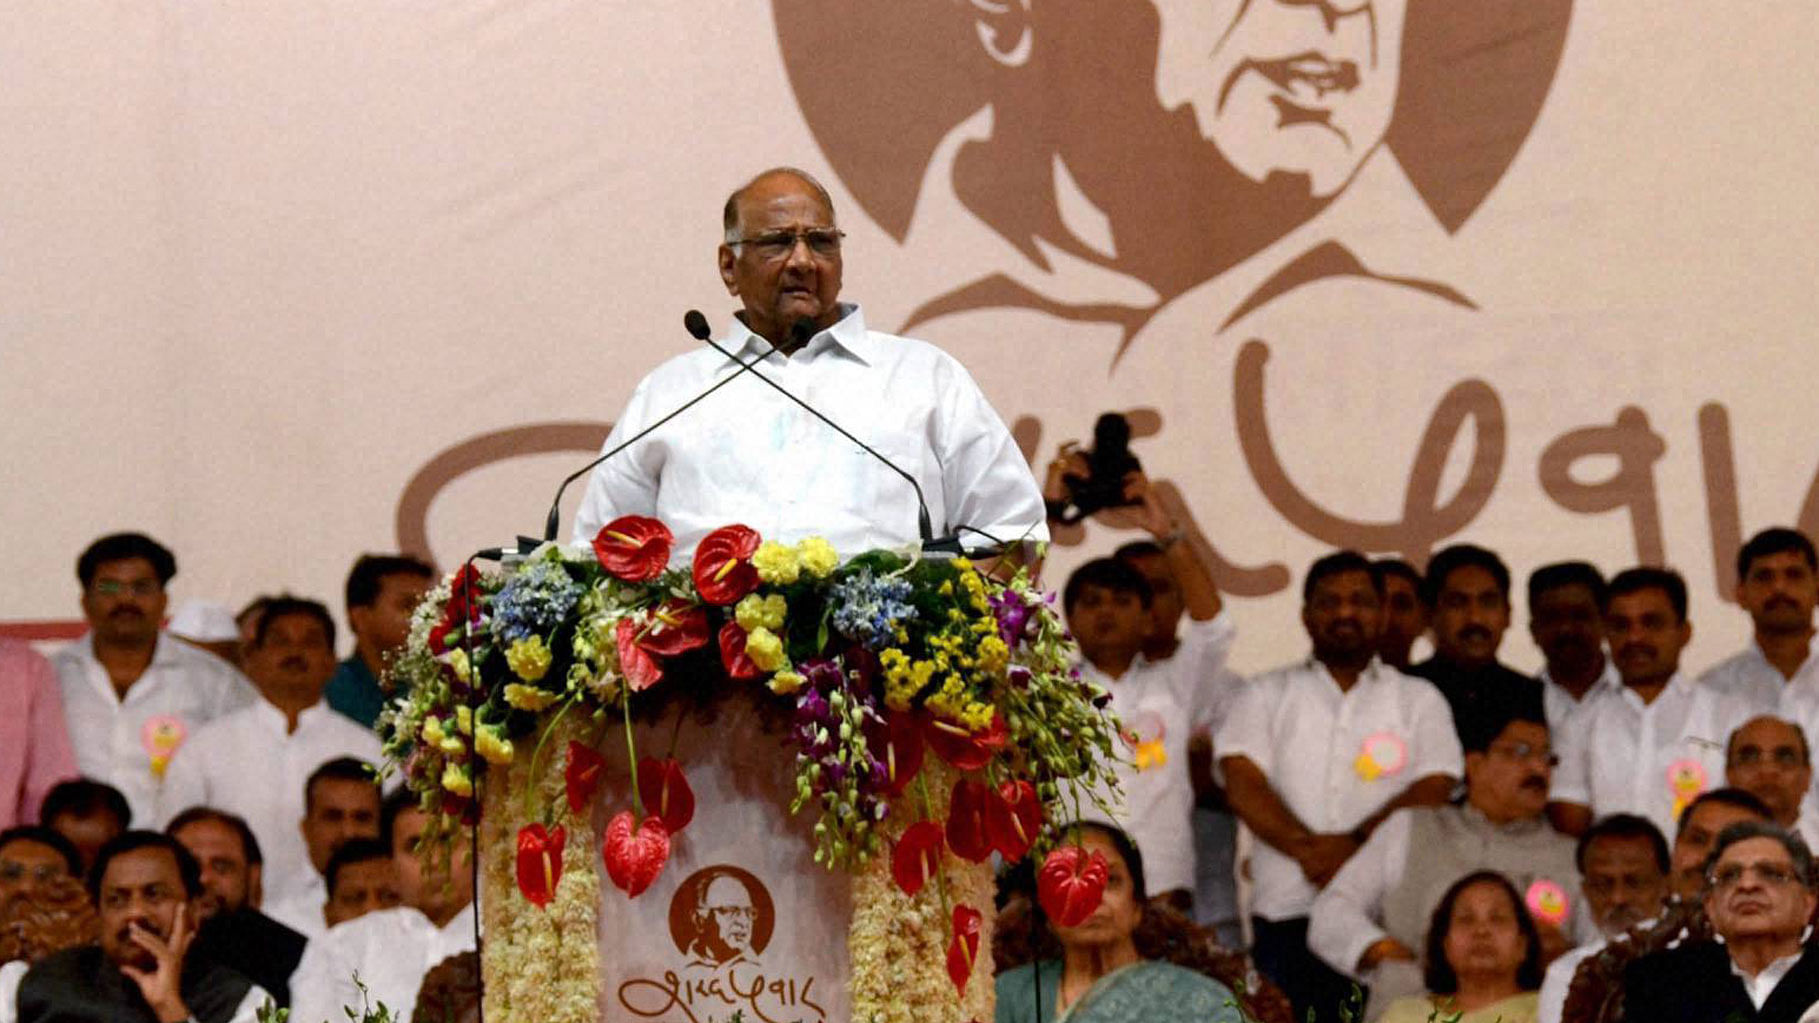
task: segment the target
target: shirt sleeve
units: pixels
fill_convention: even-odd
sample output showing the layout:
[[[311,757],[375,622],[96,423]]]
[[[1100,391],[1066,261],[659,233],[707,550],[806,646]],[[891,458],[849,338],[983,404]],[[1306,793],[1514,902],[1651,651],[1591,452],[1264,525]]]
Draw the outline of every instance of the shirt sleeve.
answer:
[[[1560,759],[1552,778],[1549,801],[1590,806],[1590,747],[1585,734],[1594,715],[1582,713],[1572,717],[1557,739],[1557,754]]]
[[[18,1018],[17,997],[21,982],[30,965],[21,959],[0,964],[0,1023],[16,1023]]]
[[[987,542],[986,534],[1008,544],[1017,540],[1048,541],[1046,508],[1034,476],[1013,437],[969,373],[958,361],[943,355],[938,447],[945,502],[945,532],[961,531],[963,543]]]
[[[1191,731],[1195,734],[1213,735],[1229,714],[1244,680],[1226,667],[1227,659],[1234,643],[1236,630],[1228,611],[1223,609],[1214,618],[1204,621],[1187,620],[1184,624],[1181,645],[1174,658],[1180,664],[1177,682],[1182,705],[1189,709]]]
[[[1434,686],[1419,680],[1409,680],[1409,691],[1415,696],[1411,703],[1410,732],[1415,744],[1409,776],[1411,781],[1432,775],[1447,775],[1457,779],[1463,777],[1463,753],[1450,708],[1445,699]]]
[[[1547,967],[1538,998],[1538,1023],[1562,1023],[1565,1002],[1576,971],[1583,958],[1575,950],[1557,959]]]
[[[572,537],[575,545],[590,545],[603,525],[623,515],[656,516],[659,478],[641,464],[639,446],[634,446],[596,467],[590,477],[575,518]],[[649,417],[649,396],[650,380],[649,376],[637,387],[602,446],[602,455],[646,427]]]
[[[257,1023],[259,1011],[269,1004],[275,1006],[277,1001],[262,988],[255,984],[251,986],[245,996],[236,1008],[230,1019],[230,1023]]]
[[[1280,696],[1279,680],[1270,676],[1262,676],[1242,684],[1228,714],[1213,736],[1215,778],[1223,785],[1226,781],[1219,761],[1225,757],[1242,756],[1250,760],[1267,776],[1271,774],[1274,762],[1272,756],[1273,738],[1271,725],[1273,698]]]
[[[29,652],[25,664],[25,681],[28,691],[30,722],[29,747],[21,789],[21,818],[35,818],[44,797],[57,783],[79,775],[64,713],[58,678],[49,661],[34,652]]]
[[[1391,814],[1314,899],[1307,941],[1311,950],[1339,972],[1359,979],[1358,962],[1367,949],[1387,934],[1378,923],[1382,916],[1384,896],[1406,870],[1411,827],[1408,809]]]

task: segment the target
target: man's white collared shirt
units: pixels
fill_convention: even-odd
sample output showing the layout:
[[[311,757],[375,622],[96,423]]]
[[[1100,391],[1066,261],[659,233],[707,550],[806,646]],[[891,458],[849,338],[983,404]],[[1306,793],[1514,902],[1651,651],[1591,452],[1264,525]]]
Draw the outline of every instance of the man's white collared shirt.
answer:
[[[675,533],[673,560],[687,559],[703,536],[724,525],[742,523],[782,543],[820,534],[844,556],[919,543],[915,490],[901,476],[748,372],[595,469],[575,520],[574,541],[590,544],[603,524],[627,513],[657,517]],[[1047,539],[1046,513],[1038,486],[1012,436],[960,362],[926,342],[868,331],[857,306],[843,306],[845,317],[787,358],[734,318],[721,345],[759,371],[860,439],[915,478],[927,503],[936,537],[958,531],[967,546],[988,544],[987,534],[1004,541]],[[739,369],[714,349],[701,347],[662,364],[639,384],[602,449],[610,449]]]
[[[1213,742],[1217,759],[1243,755],[1262,771],[1284,805],[1317,834],[1348,832],[1415,781],[1430,775],[1463,776],[1462,752],[1448,705],[1434,684],[1402,674],[1374,659],[1349,691],[1342,691],[1324,665],[1312,659],[1256,676],[1247,683]],[[1309,915],[1316,891],[1293,858],[1260,841],[1252,851],[1252,911],[1267,920],[1280,921]]]
[[[1633,813],[1647,818],[1666,835],[1673,835],[1679,811],[1700,794],[1725,785],[1725,747],[1730,732],[1754,714],[1747,700],[1676,673],[1652,703],[1646,703],[1630,687],[1601,692],[1587,703],[1559,744],[1561,763],[1555,775],[1551,800],[1588,806],[1596,819],[1615,813]]]
[[[337,925],[309,943],[292,979],[293,1019],[310,1021],[346,1019],[346,1009],[361,1010],[364,1004],[386,1003],[400,1023],[409,1023],[425,974],[449,957],[474,949],[475,906],[471,903],[440,929],[419,910],[407,906],[375,911]],[[364,995],[354,982],[356,976],[365,989]]]
[[[1577,715],[1585,709],[1600,692],[1621,689],[1622,682],[1611,660],[1607,655],[1601,675],[1586,692],[1583,698],[1576,697],[1562,685],[1553,679],[1550,672],[1545,666],[1536,676],[1543,688],[1544,714],[1555,745]]]
[[[160,797],[160,825],[189,807],[201,805],[233,813],[245,819],[259,841],[264,860],[263,880],[267,899],[282,900],[317,878],[301,833],[306,780],[322,764],[341,757],[353,757],[379,768],[382,751],[377,735],[332,709],[324,699],[299,713],[296,731],[290,732],[285,712],[261,698],[255,704],[224,715],[199,729],[171,763]]]
[[[57,670],[66,719],[82,775],[111,785],[125,794],[137,826],[149,826],[156,818],[161,781],[174,755],[209,721],[260,700],[256,691],[240,672],[224,660],[160,632],[149,665],[122,697],[118,695],[107,671],[94,654],[92,633],[68,644],[50,657]]]
[[[1129,833],[1144,858],[1146,887],[1151,894],[1194,888],[1196,863],[1191,820],[1195,799],[1188,763],[1188,744],[1193,733],[1217,731],[1243,682],[1224,667],[1236,630],[1224,611],[1208,621],[1184,621],[1180,645],[1171,658],[1153,662],[1139,655],[1120,679],[1111,679],[1088,662],[1080,664],[1081,674],[1111,693],[1111,706],[1125,729],[1116,772],[1121,787],[1116,801],[1106,792],[1095,793],[1113,812],[1104,813],[1094,800],[1083,795],[1081,815],[1088,819],[1108,820]]]
[[[1760,972],[1752,976],[1737,965],[1735,958],[1731,958],[1730,967],[1733,974],[1740,979],[1755,1008],[1760,1011],[1777,986],[1798,962],[1804,953],[1804,948],[1798,948],[1793,953],[1775,960],[1769,964]]]
[[[1819,660],[1811,655],[1810,645],[1807,657],[1792,678],[1788,678],[1766,658],[1758,644],[1753,639],[1742,650],[1709,668],[1699,676],[1699,681],[1742,699],[1765,714],[1774,713],[1787,702],[1787,696],[1803,682],[1810,689],[1819,687]]]

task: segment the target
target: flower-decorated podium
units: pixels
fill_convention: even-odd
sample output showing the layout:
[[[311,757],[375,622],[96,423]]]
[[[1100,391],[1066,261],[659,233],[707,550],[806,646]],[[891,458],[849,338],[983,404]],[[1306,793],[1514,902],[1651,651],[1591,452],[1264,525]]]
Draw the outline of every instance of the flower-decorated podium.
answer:
[[[964,560],[917,560],[875,551],[844,561],[821,539],[769,544],[748,528],[731,525],[705,537],[688,567],[669,568],[672,538],[660,521],[630,516],[606,525],[588,553],[548,545],[496,575],[464,568],[424,601],[392,676],[399,694],[382,721],[389,756],[432,816],[432,839],[479,826],[487,1017],[548,1021],[962,1021],[991,1019],[992,859],[1041,855],[1039,902],[1056,919],[1082,920],[1096,905],[1106,879],[1103,860],[1056,842],[1055,825],[1078,815],[1077,791],[1107,787],[1114,730],[1102,693],[1071,670],[1073,650],[1051,602],[1022,576],[1001,584]]]

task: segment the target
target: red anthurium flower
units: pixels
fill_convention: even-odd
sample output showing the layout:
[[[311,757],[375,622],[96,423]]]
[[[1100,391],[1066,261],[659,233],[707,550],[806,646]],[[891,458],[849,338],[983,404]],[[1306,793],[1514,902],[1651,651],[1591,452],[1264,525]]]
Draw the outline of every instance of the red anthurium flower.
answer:
[[[451,578],[449,600],[445,608],[444,621],[451,625],[460,623],[464,616],[471,622],[479,620],[480,610],[478,606],[480,573],[472,564],[465,564]]]
[[[654,611],[650,622],[643,630],[638,642],[645,651],[655,656],[673,657],[705,645],[711,636],[706,610],[699,605],[680,599],[670,599]]]
[[[913,712],[891,713],[885,728],[874,731],[870,737],[875,748],[879,746],[878,759],[886,766],[888,794],[894,797],[901,795],[919,773],[924,757],[924,743],[921,726]]]
[[[915,896],[938,870],[943,838],[943,827],[937,822],[925,820],[909,827],[897,844],[892,857],[891,871],[896,884],[907,896]]]
[[[977,961],[980,948],[983,916],[979,911],[963,904],[954,906],[952,913],[953,936],[947,952],[947,967],[949,976],[956,988],[957,997],[963,996],[965,988]]]
[[[565,772],[565,786],[567,801],[571,811],[577,815],[584,813],[603,779],[606,766],[604,758],[595,750],[577,741],[571,740],[568,747],[568,757]]]
[[[649,887],[662,872],[670,853],[670,836],[660,819],[648,815],[641,824],[634,824],[634,814],[628,810],[616,814],[607,825],[602,852],[608,874],[613,883],[634,898]]]
[[[540,908],[545,908],[552,899],[560,880],[562,869],[562,855],[566,839],[566,830],[559,825],[547,831],[542,824],[533,823],[521,829],[518,834],[517,857],[517,881],[519,889],[526,899]]]
[[[615,636],[621,670],[633,692],[648,689],[662,678],[662,672],[650,654],[637,642],[641,626],[635,618],[627,617],[619,620],[616,627]]]
[[[1090,854],[1080,845],[1068,845],[1056,848],[1048,854],[1038,872],[1037,882],[1039,902],[1044,910],[1058,924],[1068,927],[1075,926],[1085,921],[1100,904],[1109,877],[1109,866],[1103,855],[1095,850]]]
[[[1033,784],[1027,780],[1005,781],[990,793],[986,805],[986,822],[988,836],[993,847],[1007,862],[1014,863],[1025,857],[1041,828],[1043,818],[1042,805]]]
[[[731,605],[757,588],[760,582],[757,572],[749,560],[761,543],[757,532],[743,525],[729,525],[713,532],[704,538],[696,549],[692,569],[693,581],[703,600],[716,605]]]
[[[746,653],[747,632],[735,622],[729,622],[720,629],[718,640],[724,666],[730,678],[738,681],[759,678],[763,673]]]
[[[992,722],[984,732],[973,733],[960,724],[932,718],[926,729],[927,742],[941,758],[960,770],[976,770],[984,767],[998,751],[1008,743],[1008,728],[1002,713],[994,712]]]
[[[970,862],[979,863],[988,858],[992,850],[985,819],[988,790],[984,783],[962,778],[955,782],[950,801],[949,814],[945,831],[948,845],[956,855]]]
[[[608,574],[627,582],[644,582],[656,578],[667,567],[673,544],[673,535],[667,526],[657,519],[641,516],[630,515],[617,518],[603,527],[592,542],[598,562]]]
[[[647,813],[660,819],[671,836],[678,834],[690,823],[695,811],[695,798],[678,761],[671,759],[659,760],[653,757],[644,757],[638,763],[638,781],[639,793]]]

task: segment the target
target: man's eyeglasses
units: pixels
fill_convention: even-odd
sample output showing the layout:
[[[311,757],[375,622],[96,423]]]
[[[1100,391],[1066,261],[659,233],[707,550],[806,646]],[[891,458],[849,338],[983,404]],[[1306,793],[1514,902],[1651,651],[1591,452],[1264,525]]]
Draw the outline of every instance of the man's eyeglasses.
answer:
[[[1804,765],[1805,759],[1797,748],[1784,746],[1767,751],[1751,745],[1737,749],[1731,759],[1731,767],[1748,767],[1759,766],[1765,762],[1772,762],[1775,766],[1785,768],[1796,768]]]
[[[839,253],[844,232],[834,229],[812,229],[795,232],[774,232],[737,239],[731,243],[735,246],[747,246],[760,258],[767,261],[781,260],[792,254],[799,242],[806,243],[811,253],[817,257],[830,258]]]
[[[59,864],[41,864],[31,867],[19,862],[8,861],[0,863],[0,882],[16,884],[28,877],[37,882],[47,882],[66,873],[66,868]]]
[[[148,597],[157,594],[161,588],[161,584],[153,580],[142,579],[129,583],[113,580],[99,580],[93,584],[93,591],[101,596],[114,597],[130,594],[140,597]]]
[[[1542,760],[1551,768],[1559,765],[1559,757],[1551,751],[1551,747],[1544,745],[1535,745],[1525,742],[1514,742],[1510,743],[1493,743],[1489,748],[1490,752],[1504,758],[1517,761],[1536,759]]]
[[[1708,880],[1713,887],[1719,890],[1729,890],[1741,884],[1746,874],[1753,873],[1761,884],[1771,887],[1787,885],[1797,881],[1797,876],[1792,866],[1767,863],[1749,864],[1726,864],[1715,868],[1709,875]]]

